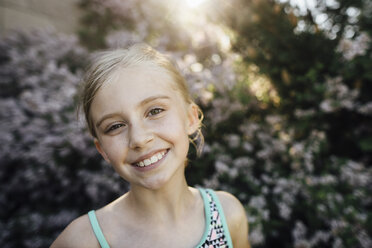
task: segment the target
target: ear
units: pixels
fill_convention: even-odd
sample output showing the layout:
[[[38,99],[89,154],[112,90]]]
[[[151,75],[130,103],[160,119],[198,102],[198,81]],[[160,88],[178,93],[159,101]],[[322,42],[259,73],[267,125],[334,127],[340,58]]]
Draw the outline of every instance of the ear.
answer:
[[[94,138],[94,143],[97,150],[102,156],[105,160],[106,162],[110,163],[110,161],[107,155],[102,148],[100,143],[98,139],[96,138]]]
[[[199,127],[200,123],[199,116],[199,109],[197,105],[193,103],[189,105],[188,110],[188,118],[187,131],[188,135],[190,135],[194,133]]]

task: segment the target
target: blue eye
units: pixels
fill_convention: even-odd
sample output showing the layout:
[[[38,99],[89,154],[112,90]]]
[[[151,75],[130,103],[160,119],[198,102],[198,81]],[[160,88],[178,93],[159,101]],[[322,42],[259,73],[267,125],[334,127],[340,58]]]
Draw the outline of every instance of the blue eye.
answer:
[[[151,109],[148,114],[150,116],[158,115],[159,114],[165,110],[161,108],[153,108],[155,109]]]

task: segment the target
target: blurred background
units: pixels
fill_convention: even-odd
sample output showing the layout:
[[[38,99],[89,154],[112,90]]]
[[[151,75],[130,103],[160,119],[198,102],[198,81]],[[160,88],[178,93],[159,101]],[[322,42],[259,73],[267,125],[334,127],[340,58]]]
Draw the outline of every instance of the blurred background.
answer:
[[[82,120],[76,113],[78,86],[91,53],[100,49],[122,47],[138,42],[145,42],[170,56],[177,64],[189,84],[190,90],[205,114],[204,131],[206,142],[202,156],[196,159],[195,148],[190,147],[190,164],[187,168],[187,177],[189,184],[230,191],[240,199],[246,210],[250,226],[249,236],[252,247],[294,247],[298,248],[319,247],[372,247],[372,62],[371,58],[372,2],[368,0],[161,0],[28,0],[0,0],[0,243],[3,248],[24,247],[47,247],[70,221],[92,209],[99,208],[127,191],[129,186],[98,155]]]

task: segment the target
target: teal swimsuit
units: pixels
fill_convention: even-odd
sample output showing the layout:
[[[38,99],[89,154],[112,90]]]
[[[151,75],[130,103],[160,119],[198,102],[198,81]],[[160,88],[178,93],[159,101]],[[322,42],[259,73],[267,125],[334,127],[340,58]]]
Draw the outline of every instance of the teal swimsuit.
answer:
[[[231,239],[225,217],[223,211],[222,207],[217,196],[213,190],[209,189],[204,189],[198,188],[201,194],[204,202],[204,207],[206,219],[206,228],[203,235],[202,239],[196,247],[199,248],[228,248],[233,247]],[[101,248],[110,248],[110,247],[106,240],[98,223],[94,209],[88,213],[88,214],[92,228],[100,244]]]

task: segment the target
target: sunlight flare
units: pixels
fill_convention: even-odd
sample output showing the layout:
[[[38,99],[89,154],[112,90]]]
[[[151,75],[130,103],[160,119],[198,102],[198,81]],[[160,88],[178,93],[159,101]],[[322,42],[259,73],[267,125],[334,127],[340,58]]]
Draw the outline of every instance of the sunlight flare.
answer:
[[[206,1],[204,0],[186,0],[186,2],[187,6],[191,8],[195,8],[199,6]]]

